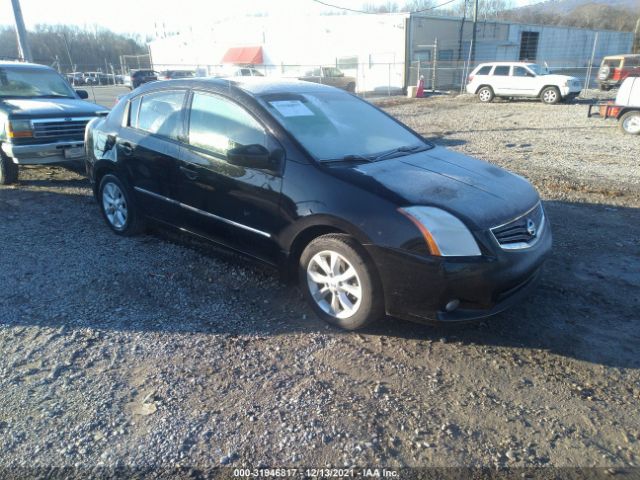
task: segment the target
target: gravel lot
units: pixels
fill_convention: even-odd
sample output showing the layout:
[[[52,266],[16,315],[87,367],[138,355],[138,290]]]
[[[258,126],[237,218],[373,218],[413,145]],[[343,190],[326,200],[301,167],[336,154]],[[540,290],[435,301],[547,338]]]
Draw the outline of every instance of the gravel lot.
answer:
[[[586,104],[547,106],[530,101],[481,105],[470,96],[383,100],[384,108],[435,142],[504,166],[530,179],[545,197],[554,233],[554,256],[547,262],[540,287],[520,306],[482,323],[463,327],[433,328],[392,319],[361,333],[346,333],[327,326],[313,316],[294,287],[281,284],[274,272],[174,232],[160,229],[130,240],[114,236],[103,223],[85,178],[75,171],[59,167],[24,168],[19,186],[0,188],[0,436],[0,477],[35,475],[34,467],[76,467],[75,473],[93,476],[117,467],[206,469],[217,466],[333,466],[602,467],[625,478],[624,469],[640,463],[640,141],[618,131],[613,123],[586,118]]]

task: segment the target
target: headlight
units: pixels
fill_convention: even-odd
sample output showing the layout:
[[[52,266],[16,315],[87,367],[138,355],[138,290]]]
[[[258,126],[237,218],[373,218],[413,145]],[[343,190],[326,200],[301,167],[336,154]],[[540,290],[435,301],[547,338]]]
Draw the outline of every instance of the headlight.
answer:
[[[9,138],[29,138],[33,137],[33,133],[31,123],[29,120],[11,120],[7,122],[7,130]]]
[[[427,244],[432,255],[439,256],[480,256],[481,252],[473,236],[466,226],[456,217],[443,210],[434,207],[414,206],[397,210],[411,220],[421,232]]]

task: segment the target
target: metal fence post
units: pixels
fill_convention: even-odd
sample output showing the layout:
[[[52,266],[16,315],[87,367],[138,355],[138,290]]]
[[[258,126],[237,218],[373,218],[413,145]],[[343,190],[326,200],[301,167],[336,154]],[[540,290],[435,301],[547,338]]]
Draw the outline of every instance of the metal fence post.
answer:
[[[432,92],[435,92],[436,88],[437,73],[438,51],[438,40],[439,39],[435,38],[433,47],[432,76]]]
[[[586,85],[585,90],[588,90],[590,86],[591,77],[594,59],[595,57],[596,48],[598,40],[598,32],[596,32],[595,36],[594,41],[591,58],[589,64],[589,66],[587,70],[587,78],[585,83]]]

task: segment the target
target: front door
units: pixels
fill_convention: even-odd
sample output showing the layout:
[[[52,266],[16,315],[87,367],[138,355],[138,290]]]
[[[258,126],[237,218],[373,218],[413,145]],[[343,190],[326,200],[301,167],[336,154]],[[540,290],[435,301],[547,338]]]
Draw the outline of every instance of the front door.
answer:
[[[242,106],[230,99],[216,94],[195,91],[192,96],[189,121],[187,145],[184,146],[179,164],[179,181],[178,198],[186,212],[189,223],[189,229],[225,245],[269,262],[275,262],[279,252],[274,237],[283,226],[279,203],[282,179],[280,172],[262,170],[234,165],[227,160],[227,150],[243,145],[260,144],[273,151],[276,147],[275,142],[258,121]]]
[[[537,95],[539,90],[540,84],[535,74],[523,66],[512,66],[510,87],[514,95],[519,96],[526,96]]]

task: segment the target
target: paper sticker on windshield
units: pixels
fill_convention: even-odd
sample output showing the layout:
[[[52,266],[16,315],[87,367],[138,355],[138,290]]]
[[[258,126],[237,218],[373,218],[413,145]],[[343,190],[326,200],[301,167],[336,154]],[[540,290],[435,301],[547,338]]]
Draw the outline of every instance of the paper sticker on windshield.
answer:
[[[287,100],[285,101],[275,101],[269,102],[282,116],[286,117],[309,116],[314,116],[313,112],[299,100]]]

